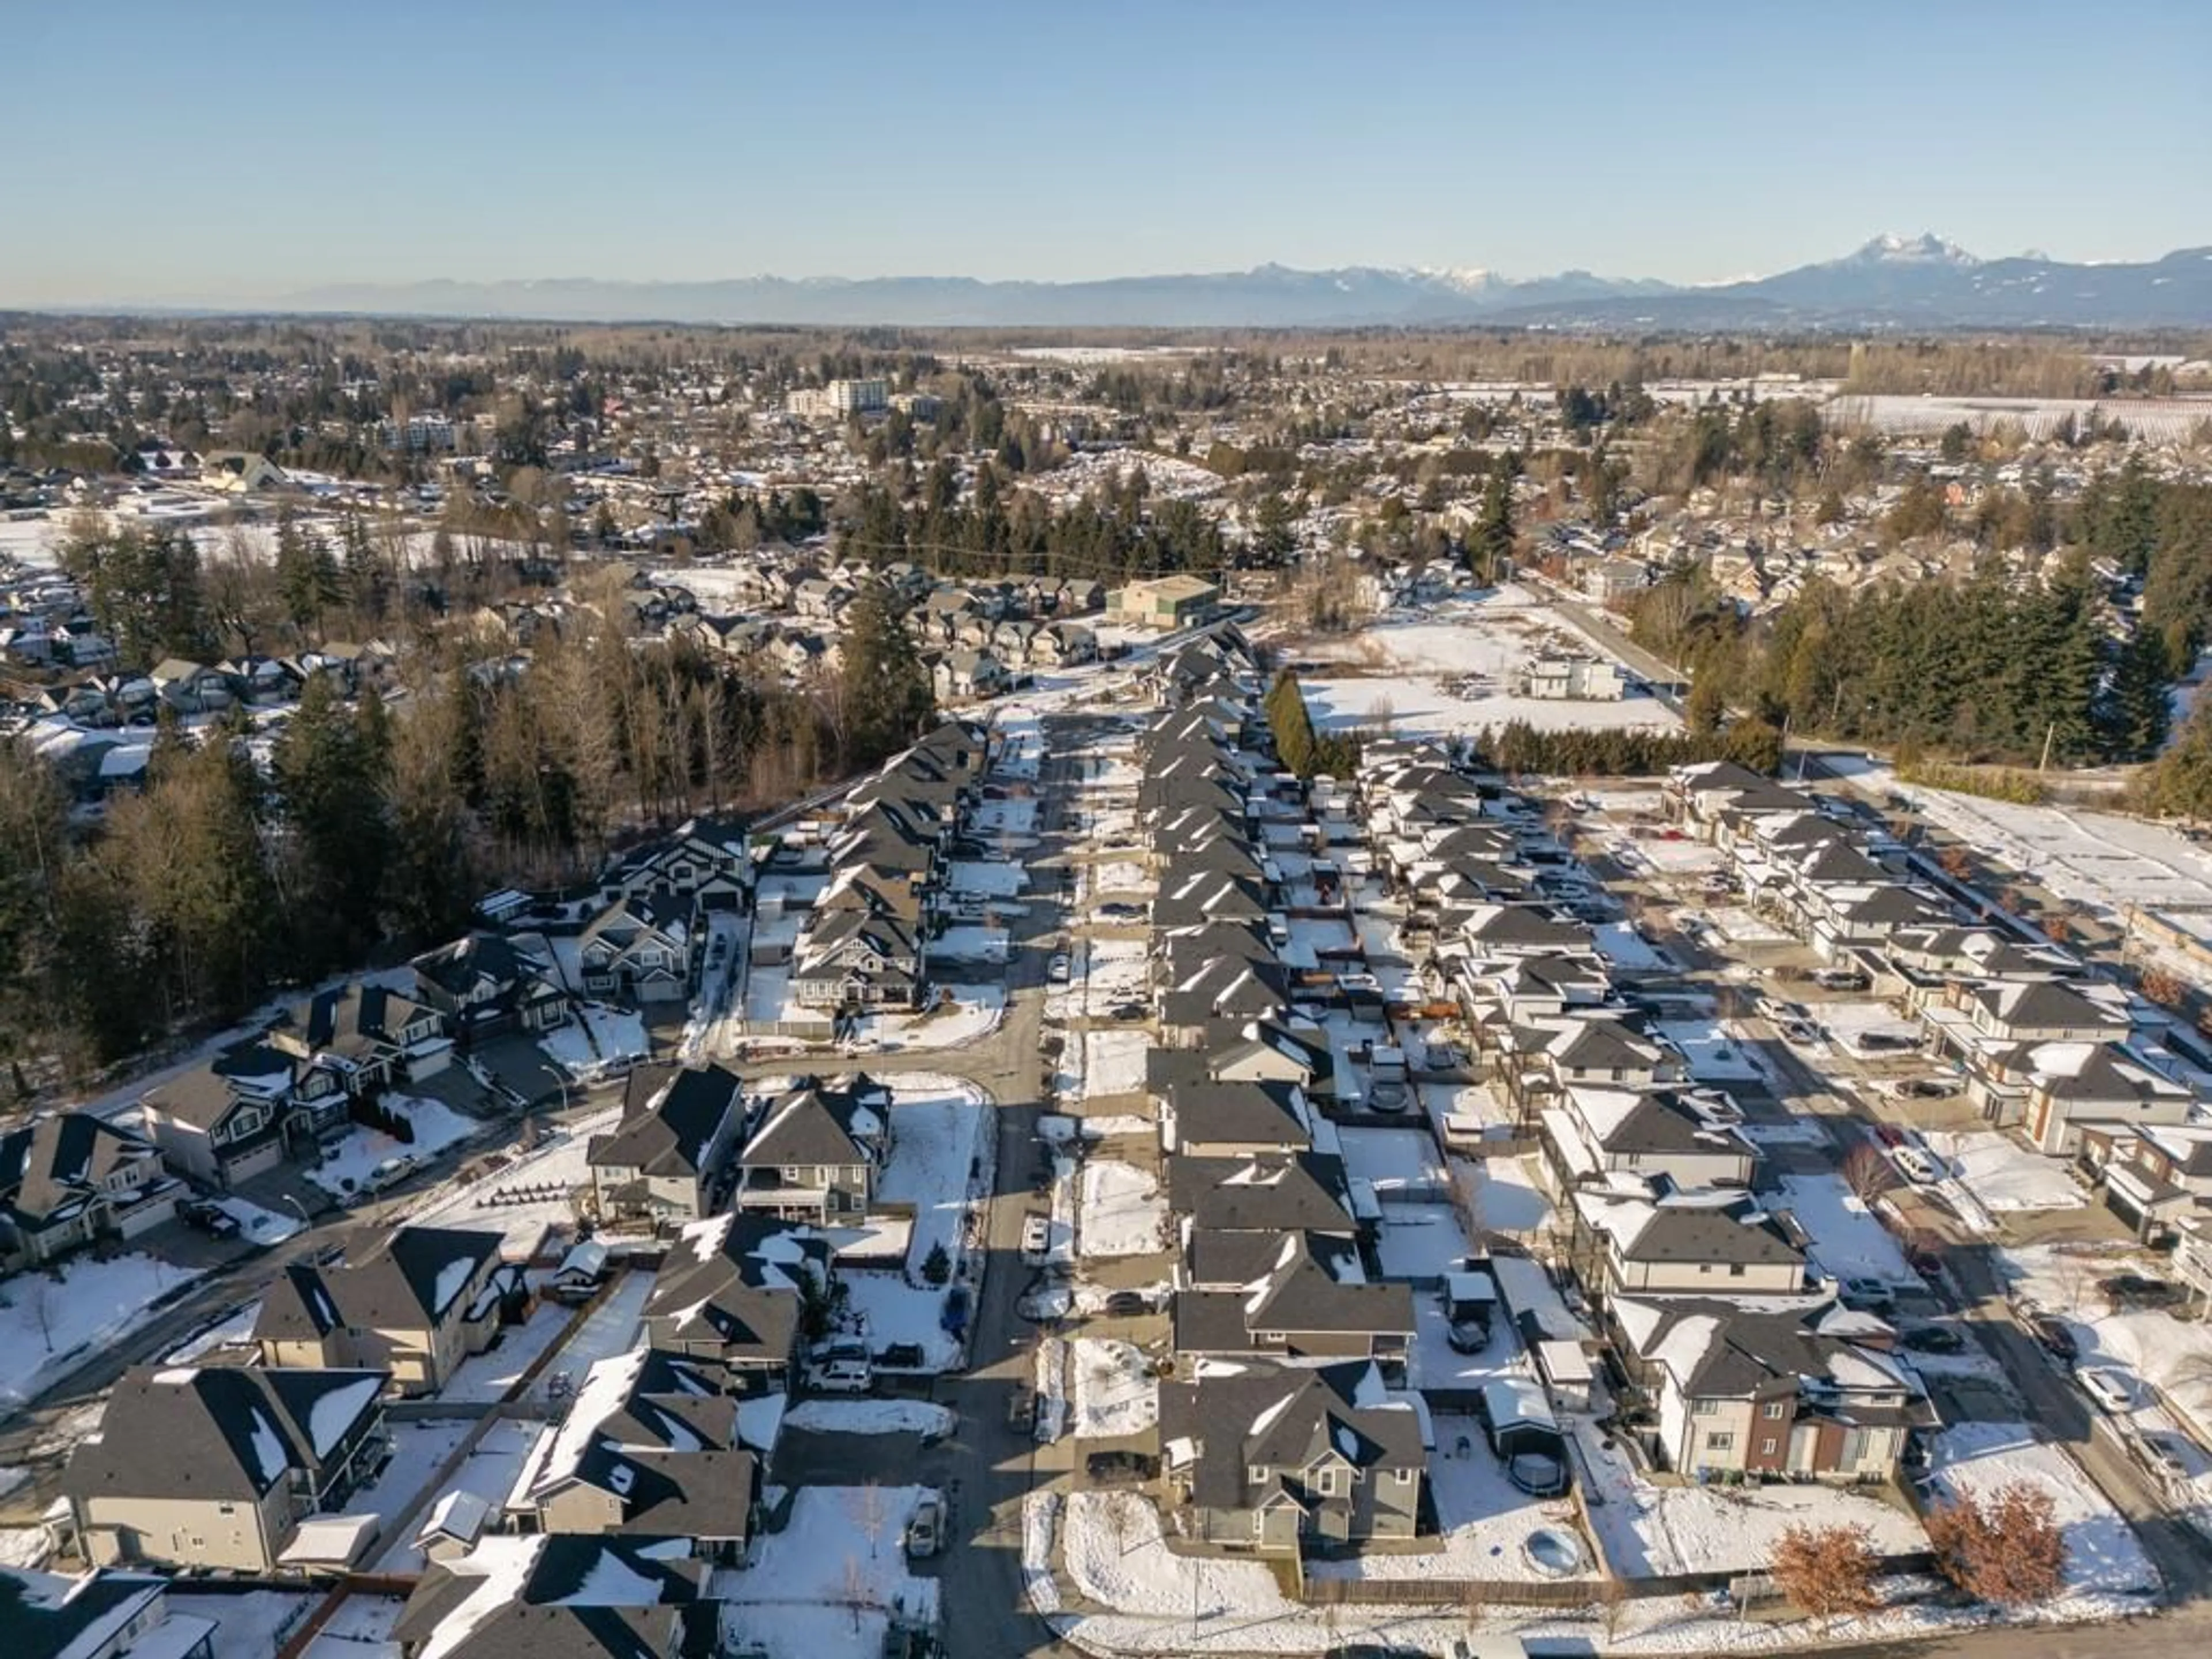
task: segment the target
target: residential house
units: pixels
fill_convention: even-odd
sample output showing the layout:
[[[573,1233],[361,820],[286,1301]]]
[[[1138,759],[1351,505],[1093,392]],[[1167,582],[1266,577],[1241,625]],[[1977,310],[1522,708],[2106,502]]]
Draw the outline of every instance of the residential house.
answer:
[[[572,1017],[569,999],[551,962],[504,935],[477,930],[448,945],[416,957],[412,962],[416,1000],[441,1017],[463,1051],[489,1037],[515,1030],[533,1036],[567,1024]]]
[[[1222,596],[1218,586],[1193,574],[1175,574],[1132,581],[1109,593],[1107,601],[1107,620],[1129,626],[1167,631],[1198,625],[1212,619],[1219,609]]]
[[[1309,1544],[1338,1547],[1379,1540],[1409,1540],[1415,1536],[1426,1468],[1419,1416],[1410,1401],[1389,1399],[1380,1374],[1371,1364],[1297,1368],[1263,1364],[1160,1386],[1160,1437],[1169,1486],[1193,1516],[1198,1537],[1215,1546],[1293,1556]]]
[[[2178,1125],[2087,1124],[2081,1127],[2078,1164],[2097,1183],[2106,1206],[2148,1244],[2161,1244],[2190,1234],[2212,1210],[2212,1127]]]
[[[1665,1295],[1782,1296],[1802,1294],[1807,1288],[1806,1237],[1788,1213],[1767,1209],[1741,1191],[1635,1194],[1597,1188],[1577,1189],[1571,1195],[1571,1237],[1567,1256],[1585,1292],[1601,1305],[1624,1296],[1647,1297]]]
[[[212,1063],[194,1066],[160,1084],[140,1098],[141,1114],[148,1133],[172,1170],[202,1183],[228,1188],[276,1167],[284,1153],[283,1121],[290,1109],[289,1093],[291,1074],[289,1066],[283,1070],[284,1092],[266,1097],[237,1086]]]
[[[695,907],[691,898],[665,892],[625,893],[586,924],[580,939],[579,957],[586,994],[594,997],[623,996],[641,1006],[678,1000],[690,996],[694,963]]]
[[[592,1137],[586,1153],[597,1213],[603,1220],[647,1219],[657,1225],[698,1220],[710,1212],[719,1180],[742,1128],[744,1112],[738,1079],[721,1067],[712,1064],[698,1067],[656,1065],[635,1068],[626,1080],[623,1116],[612,1133]]]
[[[811,1229],[766,1216],[725,1214],[686,1225],[665,1256],[644,1305],[643,1322],[649,1345],[688,1357],[717,1361],[731,1370],[781,1387],[795,1376],[811,1307],[817,1306],[832,1283],[831,1252],[827,1238]]]
[[[347,1096],[368,1099],[386,1090],[436,1074],[450,1062],[453,1047],[444,1015],[434,1006],[370,981],[355,981],[318,994],[295,1006],[269,1027],[264,1037],[269,1047],[312,1069],[327,1072],[339,1079]]]
[[[894,1121],[890,1090],[861,1074],[839,1088],[807,1077],[769,1102],[738,1157],[741,1176],[735,1200],[741,1210],[826,1224],[848,1224],[867,1215],[874,1206],[876,1182],[890,1155]]]
[[[161,1576],[99,1569],[78,1576],[0,1566],[0,1651],[15,1659],[214,1659],[213,1640],[219,1626],[210,1620],[170,1612],[167,1580]]]
[[[131,1564],[269,1575],[308,1515],[341,1510],[390,1458],[381,1407],[387,1376],[373,1370],[267,1370],[252,1367],[174,1365],[131,1369],[114,1386],[101,1415],[100,1431],[73,1450],[61,1485],[87,1553],[95,1566]]]
[[[219,670],[182,659],[166,659],[151,669],[149,678],[160,699],[180,714],[198,714],[218,712],[229,707],[234,700],[229,681]]]
[[[175,1216],[179,1184],[167,1176],[159,1147],[150,1140],[86,1112],[70,1110],[40,1116],[0,1135],[0,1267],[40,1266],[100,1239],[129,1240]]]
[[[1749,1187],[1759,1152],[1742,1133],[1741,1113],[1726,1094],[1710,1089],[1629,1089],[1576,1085],[1565,1089],[1539,1115],[1549,1179],[1562,1193],[1587,1185],[1615,1189],[1621,1176],[1683,1192]]]
[[[361,1260],[332,1266],[309,1261],[292,1263],[267,1290],[252,1333],[264,1365],[286,1368],[376,1367],[405,1395],[441,1391],[465,1359],[489,1348],[523,1293],[520,1274],[500,1260],[504,1236],[496,1232],[404,1225]]]
[[[1371,1358],[1392,1366],[1402,1364],[1414,1327],[1410,1287],[1403,1284],[1370,1284],[1357,1277],[1357,1259],[1327,1261],[1318,1257],[1302,1234],[1282,1238],[1267,1273],[1247,1286],[1235,1291],[1187,1290],[1177,1292],[1172,1306],[1173,1340],[1177,1354],[1226,1358],[1271,1354],[1288,1358]]]
[[[1831,1303],[1752,1312],[1735,1302],[1691,1297],[1623,1298],[1612,1304],[1612,1321],[1622,1334],[1622,1358],[1633,1382],[1648,1398],[1656,1426],[1644,1435],[1659,1465],[1690,1478],[1816,1479],[1849,1482],[1893,1480],[1911,1430],[1934,1425],[1934,1413],[1915,1371],[1884,1349],[1888,1328]]]
[[[467,1553],[428,1564],[392,1629],[390,1640],[399,1659],[711,1659],[726,1650],[722,1625],[727,1608],[706,1595],[710,1563],[692,1558],[687,1540],[568,1534],[482,1537]]]

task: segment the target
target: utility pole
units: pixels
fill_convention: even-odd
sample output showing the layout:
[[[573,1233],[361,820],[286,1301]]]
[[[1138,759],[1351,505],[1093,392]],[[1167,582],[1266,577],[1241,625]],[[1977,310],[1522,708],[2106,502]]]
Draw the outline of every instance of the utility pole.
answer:
[[[2055,737],[2055,720],[2047,727],[2045,739],[2037,770],[2040,773],[2047,770],[2051,749]]]

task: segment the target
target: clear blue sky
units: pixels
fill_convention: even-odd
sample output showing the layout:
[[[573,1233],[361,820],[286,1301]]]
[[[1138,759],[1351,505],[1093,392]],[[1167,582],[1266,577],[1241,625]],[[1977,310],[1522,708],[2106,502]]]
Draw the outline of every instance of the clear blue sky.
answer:
[[[1719,280],[1841,254],[1877,232],[1935,230],[1986,256],[2039,247],[2064,258],[2142,258],[2212,240],[2212,4],[2203,0],[1922,0],[1811,5],[1801,0],[1127,0],[1113,6],[1000,0],[292,0],[287,4],[0,0],[0,131],[15,180],[0,210],[0,303],[268,297],[320,282],[578,276],[637,280],[746,276],[948,274],[1056,279],[1283,264],[1477,265],[1524,276],[1579,265],[1610,275]]]

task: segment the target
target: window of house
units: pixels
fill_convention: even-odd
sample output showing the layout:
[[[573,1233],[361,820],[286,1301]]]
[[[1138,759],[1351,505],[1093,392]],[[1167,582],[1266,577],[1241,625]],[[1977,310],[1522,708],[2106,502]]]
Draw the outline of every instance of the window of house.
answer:
[[[1248,1472],[1249,1480],[1254,1484],[1262,1484],[1268,1479],[1267,1470],[1260,1466],[1251,1466]]]
[[[1721,1403],[1717,1399],[1705,1398],[1697,1398],[1691,1402],[1693,1415],[1710,1415],[1717,1413],[1721,1407]]]
[[[1761,1443],[1761,1455],[1771,1457],[1776,1455],[1778,1443],[1774,1437],[1770,1437],[1763,1439]]]
[[[1764,1416],[1770,1420],[1778,1420],[1784,1416],[1788,1402],[1778,1400],[1767,1403],[1764,1409]]]
[[[1705,1441],[1708,1451],[1723,1451],[1733,1449],[1733,1431],[1709,1431]]]
[[[1731,1277],[1744,1277],[1747,1273],[1746,1264],[1741,1263],[1731,1263],[1729,1267],[1729,1273]]]
[[[1336,1471],[1330,1468],[1323,1468],[1317,1471],[1316,1478],[1316,1490],[1324,1496],[1334,1496],[1337,1488]]]

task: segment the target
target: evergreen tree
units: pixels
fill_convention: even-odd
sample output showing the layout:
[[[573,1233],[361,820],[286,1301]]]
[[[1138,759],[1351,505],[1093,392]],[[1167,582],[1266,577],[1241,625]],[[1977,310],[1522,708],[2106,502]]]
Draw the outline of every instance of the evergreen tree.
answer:
[[[380,701],[371,698],[358,714],[347,710],[325,675],[311,677],[297,708],[271,750],[272,770],[282,811],[295,837],[302,888],[291,907],[302,925],[301,960],[320,969],[357,959],[380,935],[379,919],[392,843],[387,804],[390,744]]]
[[[849,764],[872,765],[913,741],[935,714],[935,703],[929,672],[923,664],[890,586],[872,580],[862,587],[847,614],[842,664],[839,672],[840,692],[849,719]]]
[[[1512,486],[1512,470],[1502,461],[1491,472],[1486,483],[1477,521],[1468,538],[1468,564],[1481,580],[1492,583],[1501,579],[1516,545],[1516,526]]]
[[[2102,739],[2106,752],[2116,760],[2134,761],[2154,757],[2166,738],[2170,718],[2170,665],[2163,636],[2154,629],[2140,626],[2118,654],[2109,691],[2102,709]]]

